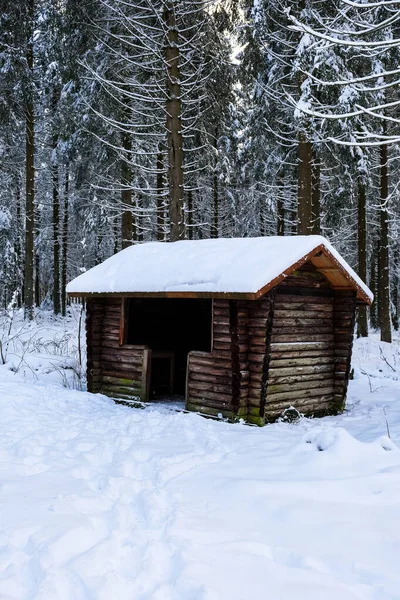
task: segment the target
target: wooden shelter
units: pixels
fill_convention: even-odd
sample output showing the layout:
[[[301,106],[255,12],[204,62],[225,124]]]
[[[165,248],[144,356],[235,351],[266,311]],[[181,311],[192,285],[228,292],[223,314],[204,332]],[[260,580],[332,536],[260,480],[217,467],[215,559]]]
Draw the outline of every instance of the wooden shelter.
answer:
[[[327,241],[319,236],[297,236],[147,243],[127,248],[74,280],[66,287],[70,296],[86,297],[87,365],[88,390],[120,399],[150,401],[174,395],[185,396],[186,409],[205,414],[245,420],[260,425],[273,421],[291,406],[306,415],[318,416],[340,412],[344,407],[349,376],[356,308],[357,304],[371,304],[371,292]]]

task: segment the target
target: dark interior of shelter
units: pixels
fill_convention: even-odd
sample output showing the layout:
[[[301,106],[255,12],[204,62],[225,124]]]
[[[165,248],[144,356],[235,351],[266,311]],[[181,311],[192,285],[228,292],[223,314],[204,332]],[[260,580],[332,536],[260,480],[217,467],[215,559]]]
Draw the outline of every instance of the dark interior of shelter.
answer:
[[[150,393],[150,399],[174,395],[185,395],[187,356],[190,351],[211,351],[212,303],[210,299],[141,298],[128,300],[128,334],[126,342],[130,344],[141,345],[147,345],[152,351]]]

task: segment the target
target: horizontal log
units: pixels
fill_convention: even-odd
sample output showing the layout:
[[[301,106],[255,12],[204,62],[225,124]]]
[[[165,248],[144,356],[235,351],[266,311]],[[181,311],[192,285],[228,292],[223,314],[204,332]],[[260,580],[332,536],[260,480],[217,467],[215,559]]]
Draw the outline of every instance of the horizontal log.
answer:
[[[112,308],[116,307],[121,308],[124,299],[121,297],[109,297],[107,298],[103,298],[103,304],[105,308]]]
[[[205,398],[204,396],[200,395],[193,395],[189,394],[188,397],[187,404],[194,405],[207,406],[205,407],[214,408],[218,412],[225,409],[232,409],[231,399],[227,400],[222,400],[221,398],[217,400],[209,398]]]
[[[189,363],[191,365],[199,365],[215,367],[220,366],[223,368],[231,368],[232,362],[232,358],[214,358],[212,355],[210,358],[202,357],[196,357],[190,356]]]
[[[324,296],[314,295],[306,295],[291,293],[280,293],[278,289],[276,296],[275,306],[280,306],[280,303],[289,304],[298,303],[296,304],[310,305],[329,304],[333,304],[334,300],[332,296],[328,295]]]
[[[332,364],[319,364],[311,366],[304,366],[285,368],[269,368],[269,379],[279,377],[299,375],[312,374],[318,374],[324,372],[332,372]]]
[[[120,329],[118,325],[118,327],[107,327],[103,326],[101,329],[103,336],[106,335],[112,335],[113,337],[117,336],[119,338]]]
[[[115,349],[115,351],[111,351],[103,347],[101,352],[101,356],[103,360],[108,360],[119,363],[124,363],[128,365],[142,365],[144,359],[143,352],[139,354],[135,353],[130,353],[122,352],[121,349]]]
[[[325,334],[310,333],[306,336],[305,334],[291,333],[283,333],[281,331],[272,335],[272,343],[304,342],[334,342],[334,334]]]
[[[139,371],[143,369],[144,364],[144,360],[132,360],[132,357],[129,357],[129,360],[121,359],[123,360],[118,360],[118,357],[101,353],[99,359],[104,367],[108,364],[126,369],[133,369]]]
[[[321,365],[332,365],[332,368],[334,363],[334,359],[332,355],[330,356],[309,357],[303,358],[290,358],[278,359],[272,356],[269,364],[270,369],[277,369],[289,367]]]
[[[231,396],[232,392],[232,381],[228,384],[222,384],[206,381],[208,382],[203,382],[189,377],[188,385],[190,390],[195,390],[200,391],[198,390],[209,391],[214,393],[218,393],[225,394]]]
[[[213,346],[213,350],[231,350],[231,344],[225,343],[221,343],[217,340],[214,340]],[[235,348],[239,354],[247,352],[248,347],[247,344],[237,344]]]
[[[112,384],[125,386],[130,387],[136,387],[141,388],[142,384],[141,379],[137,379],[125,377],[116,377],[107,375],[103,375],[103,383],[107,385]]]
[[[102,368],[102,374],[103,378],[106,377],[112,377],[120,379],[125,379],[125,378],[137,381],[141,381],[143,376],[143,371],[138,371],[130,370],[128,371],[120,368],[118,369],[112,369],[108,365]]]
[[[105,385],[104,382],[101,386],[101,392],[109,394],[122,394],[126,396],[134,396],[134,397],[142,395],[142,387],[136,387],[112,385]]]
[[[255,363],[261,365],[262,365],[264,361],[265,355],[264,353],[250,353],[249,351],[248,356],[248,362],[251,363]]]
[[[260,388],[249,388],[248,393],[248,398],[254,400],[258,400],[260,403],[261,399],[262,387]]]
[[[333,326],[330,324],[320,325],[316,324],[307,326],[295,324],[289,325],[278,325],[274,323],[272,335],[278,334],[279,335],[283,335],[293,333],[299,335],[307,336],[307,334],[334,334]],[[305,336],[305,342],[307,339]]]
[[[274,350],[270,352],[271,360],[298,358],[300,359],[305,358],[330,357],[334,356],[334,350],[333,346],[329,349],[312,349],[308,350],[296,351],[297,350],[282,352],[277,352]]]
[[[264,411],[265,416],[267,420],[276,418],[282,415],[283,412],[292,406],[301,413],[307,416],[317,413],[326,412],[328,415],[332,410],[333,396],[329,396],[325,397],[304,399],[299,399],[296,403],[292,403],[289,399],[278,404],[266,405]]]
[[[208,389],[200,389],[196,388],[193,384],[189,382],[189,387],[188,385],[189,392],[189,396],[193,396],[204,399],[212,400],[216,402],[227,403],[231,403],[232,399],[232,393],[230,389],[225,393],[215,392]]]
[[[232,369],[225,369],[221,368],[195,364],[189,364],[189,372],[195,372],[209,375],[215,375],[223,377],[232,377]]]
[[[214,336],[226,336],[230,337],[231,333],[231,328],[230,324],[221,324],[221,325],[215,322],[214,321],[213,330]]]
[[[263,345],[256,345],[250,344],[248,349],[248,353],[251,353],[264,356],[266,352],[266,348],[265,344]]]
[[[286,400],[290,400],[293,402],[303,398],[313,397],[314,398],[322,396],[333,396],[333,385],[321,388],[313,388],[297,390],[293,390],[282,392],[272,393],[267,387],[266,403],[270,404]]]
[[[230,324],[230,315],[229,310],[214,310],[213,313],[213,321],[219,320],[222,322]]]
[[[104,329],[120,329],[120,319],[118,318],[114,320],[112,320],[108,318],[104,318],[102,322],[102,324],[101,328]]]
[[[280,302],[276,304],[274,311],[274,316],[279,317],[294,316],[303,317],[308,315],[310,318],[317,315],[321,315],[321,318],[332,318],[334,308],[332,303],[322,304],[302,303],[304,302],[292,303],[288,303]]]
[[[224,385],[232,386],[232,375],[228,376],[215,375],[207,373],[201,373],[189,370],[188,376],[191,381],[196,381],[208,383],[212,383]]]
[[[309,390],[321,388],[333,388],[334,384],[334,380],[332,377],[321,380],[315,380],[301,381],[294,383],[286,383],[272,384],[268,383],[267,390],[267,396],[269,395],[299,390]]]
[[[204,400],[203,402],[199,399],[188,398],[186,404],[187,410],[203,415],[210,416],[216,416],[221,415],[230,419],[233,415],[232,407],[228,403],[226,406],[216,405],[211,402]]]
[[[269,302],[262,304],[261,305],[260,301],[255,301],[257,302],[250,302],[249,305],[248,312],[248,316],[253,318],[266,317],[267,317],[269,312],[271,309],[271,305]]]
[[[214,328],[217,327],[223,327],[227,329],[231,328],[230,327],[230,323],[229,318],[225,318],[217,316],[214,316],[213,320],[213,324]]]
[[[214,346],[215,344],[215,343],[224,344],[228,346],[229,345],[232,343],[232,338],[230,334],[229,335],[225,335],[220,333],[218,333],[213,336],[214,338]]]
[[[111,376],[116,376],[124,378],[130,378],[134,379],[141,380],[143,376],[143,370],[136,368],[128,368],[124,365],[117,364],[107,361],[102,364],[102,372],[107,374]]]
[[[250,335],[249,338],[249,342],[248,340],[249,345],[256,345],[261,347],[265,347],[266,342],[266,338],[265,333],[264,335],[262,331],[258,331],[256,335]]]
[[[311,318],[290,317],[290,318],[274,318],[274,328],[291,327],[308,327],[312,329],[319,328],[327,329],[332,330],[333,325],[331,319]]]
[[[302,341],[298,342],[271,343],[271,351],[286,351],[299,350],[322,349],[329,349],[334,347],[333,341],[331,342],[307,342]]]

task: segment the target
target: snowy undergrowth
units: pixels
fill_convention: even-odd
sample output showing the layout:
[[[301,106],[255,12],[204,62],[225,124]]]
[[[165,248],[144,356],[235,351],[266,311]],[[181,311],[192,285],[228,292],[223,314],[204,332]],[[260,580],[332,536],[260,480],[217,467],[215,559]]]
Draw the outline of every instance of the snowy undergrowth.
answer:
[[[66,318],[55,317],[52,311],[41,310],[36,313],[34,322],[24,321],[22,309],[11,309],[0,312],[0,364],[5,362],[8,369],[21,374],[28,380],[38,380],[45,374],[47,381],[61,382],[65,387],[77,389],[85,389],[85,362],[86,358],[84,314],[81,314],[81,306],[72,304],[67,310]],[[81,321],[80,334],[80,345],[78,341],[79,323]]]
[[[102,396],[64,388],[58,375],[41,366],[33,379],[30,369],[11,372],[9,362],[0,369],[0,600],[238,600],[398,600],[400,585],[398,562],[400,547],[400,394],[399,343],[381,345],[374,336],[367,340],[356,340],[354,360],[355,378],[350,384],[348,409],[342,416],[311,420],[306,418],[295,424],[279,423],[261,429],[213,421],[160,406],[137,410],[118,405]],[[76,327],[46,320],[47,339]],[[384,410],[389,424],[389,440]],[[33,351],[33,363],[39,358]]]

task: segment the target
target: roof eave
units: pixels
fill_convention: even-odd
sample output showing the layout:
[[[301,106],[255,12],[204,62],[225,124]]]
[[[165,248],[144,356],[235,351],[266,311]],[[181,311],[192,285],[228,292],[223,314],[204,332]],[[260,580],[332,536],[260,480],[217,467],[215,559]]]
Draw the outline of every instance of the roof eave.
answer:
[[[142,292],[138,291],[134,292],[69,292],[68,296],[72,298],[77,297],[100,298],[104,297],[161,298],[225,299],[250,300],[256,300],[263,296],[279,284],[287,277],[314,257],[321,253],[328,259],[348,282],[348,286],[337,288],[335,289],[347,289],[356,291],[357,304],[362,304],[371,305],[372,300],[369,296],[324,244],[320,244],[256,292],[198,292],[192,291]]]

